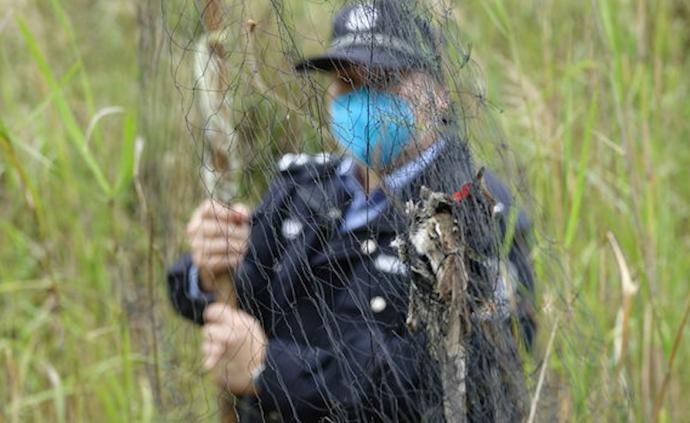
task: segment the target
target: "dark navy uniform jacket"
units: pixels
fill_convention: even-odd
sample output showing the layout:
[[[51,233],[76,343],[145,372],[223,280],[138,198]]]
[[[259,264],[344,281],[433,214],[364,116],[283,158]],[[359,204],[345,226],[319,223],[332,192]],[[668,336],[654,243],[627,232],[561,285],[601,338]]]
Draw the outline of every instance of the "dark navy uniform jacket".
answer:
[[[371,196],[382,200],[371,204],[362,224],[353,223],[363,216],[347,216],[356,196],[351,186],[352,180],[342,173],[343,162],[334,156],[299,156],[283,157],[281,171],[254,212],[247,256],[233,276],[240,306],[260,321],[269,339],[265,368],[257,378],[258,396],[242,398],[238,407],[241,421],[344,421],[419,421],[422,416],[428,421],[441,420],[439,382],[436,367],[427,354],[422,331],[410,332],[406,325],[409,275],[390,243],[404,229],[399,204],[390,204],[381,191]],[[193,267],[189,256],[185,256],[169,270],[168,280],[173,304],[182,315],[201,325],[204,308],[211,298],[189,293],[188,274]],[[532,276],[523,239],[529,225],[525,217],[520,214],[510,260],[522,284],[531,291]],[[457,182],[445,186],[431,165],[419,163],[400,178],[405,191],[412,194],[422,185],[450,191]],[[487,174],[486,181],[495,197],[508,208],[511,202],[509,192],[494,175]],[[534,328],[528,314],[520,317],[529,338]],[[445,153],[432,158],[433,163],[457,159]],[[468,171],[458,169],[456,177],[443,180],[470,178]]]

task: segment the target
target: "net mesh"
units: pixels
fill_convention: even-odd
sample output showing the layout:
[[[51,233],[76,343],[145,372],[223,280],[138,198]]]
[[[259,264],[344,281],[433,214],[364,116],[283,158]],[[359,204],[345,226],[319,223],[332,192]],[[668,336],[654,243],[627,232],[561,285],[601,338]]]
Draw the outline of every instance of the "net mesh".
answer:
[[[530,352],[536,330],[532,263],[533,240],[526,191],[520,182],[519,169],[495,120],[476,64],[464,40],[453,8],[439,1],[291,2],[202,1],[162,3],[171,49],[172,67],[203,191],[212,201],[217,230],[225,231],[228,243],[213,248],[192,242],[192,255],[184,255],[168,272],[173,305],[184,316],[208,328],[203,315],[211,303],[223,303],[228,310],[241,310],[257,323],[266,337],[235,329],[245,343],[262,342],[266,359],[252,361],[254,393],[232,396],[228,381],[238,374],[231,351],[213,367],[215,373],[223,375],[219,394],[223,418],[247,421],[513,421],[527,418],[534,381]],[[211,273],[208,255],[232,257],[241,249],[244,258],[236,264],[221,260]],[[241,215],[245,204],[252,210],[250,221],[228,221],[228,214]],[[190,224],[189,239],[200,239],[203,227]],[[238,242],[247,223],[247,243]],[[215,282],[209,291],[201,281]]]

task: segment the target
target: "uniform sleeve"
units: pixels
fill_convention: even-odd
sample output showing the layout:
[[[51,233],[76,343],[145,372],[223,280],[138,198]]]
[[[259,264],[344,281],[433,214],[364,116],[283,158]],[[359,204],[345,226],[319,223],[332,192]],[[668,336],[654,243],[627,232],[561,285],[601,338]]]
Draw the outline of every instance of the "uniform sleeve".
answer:
[[[532,237],[532,229],[530,221],[526,217],[523,219],[518,218],[517,226],[510,252],[509,253],[509,259],[516,271],[518,281],[517,292],[518,293],[517,316],[522,331],[523,339],[528,348],[531,348],[533,342],[536,335],[537,327],[534,300],[535,295],[534,290],[534,277],[531,259],[530,258],[530,245]]]
[[[252,228],[250,233],[249,248],[247,255],[234,276],[235,285],[240,304],[251,312],[255,312],[266,284],[270,279],[271,264],[277,251],[275,237],[270,228],[278,218],[277,214],[289,188],[286,185],[282,178],[277,178],[270,186],[261,203],[252,214]],[[207,305],[214,301],[213,295],[201,292],[196,295],[190,289],[190,274],[194,269],[190,254],[185,254],[172,266],[167,271],[168,291],[174,309],[182,316],[198,324],[203,324],[203,313]]]
[[[515,271],[517,295],[517,316],[522,332],[522,336],[528,348],[532,345],[537,329],[536,318],[534,310],[534,280],[533,269],[530,254],[530,246],[532,239],[532,222],[526,213],[520,209],[515,220],[515,230],[510,251],[508,257],[511,266]],[[485,180],[492,194],[506,206],[506,215],[509,215],[508,209],[513,206],[512,194],[502,181],[492,172],[488,171],[485,174]],[[505,222],[502,222],[502,230],[505,231]]]
[[[273,228],[277,219],[277,206],[274,198],[269,197],[253,212],[247,255],[234,274],[233,279],[238,299],[241,307],[259,319],[268,302],[266,287],[272,276],[272,263],[279,253]],[[168,288],[170,299],[175,310],[184,317],[198,324],[203,324],[203,313],[207,305],[215,300],[212,294],[200,292],[194,292],[191,277],[195,269],[190,255],[185,253],[167,272]]]
[[[206,305],[213,301],[213,295],[201,292],[194,295],[190,290],[190,274],[193,269],[193,263],[190,255],[186,254],[179,261],[169,268],[167,273],[168,289],[171,302],[175,310],[181,315],[197,324],[203,324],[203,313]]]
[[[269,187],[262,201],[252,214],[251,230],[249,238],[247,254],[235,273],[233,278],[240,307],[254,316],[266,327],[265,314],[270,313],[271,303],[269,286],[274,276],[274,263],[278,262],[283,252],[280,244],[281,240],[278,228],[285,213],[285,200],[294,190],[294,186],[279,176]]]

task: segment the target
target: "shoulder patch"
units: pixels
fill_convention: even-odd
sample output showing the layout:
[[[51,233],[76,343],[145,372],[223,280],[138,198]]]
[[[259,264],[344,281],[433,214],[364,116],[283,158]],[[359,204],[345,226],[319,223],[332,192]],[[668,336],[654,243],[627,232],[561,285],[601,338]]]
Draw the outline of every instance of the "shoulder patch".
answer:
[[[279,159],[277,163],[278,170],[282,173],[291,172],[305,167],[309,165],[316,167],[327,167],[336,164],[338,160],[337,157],[329,153],[323,152],[312,155],[308,154],[296,154],[290,153],[286,154]]]

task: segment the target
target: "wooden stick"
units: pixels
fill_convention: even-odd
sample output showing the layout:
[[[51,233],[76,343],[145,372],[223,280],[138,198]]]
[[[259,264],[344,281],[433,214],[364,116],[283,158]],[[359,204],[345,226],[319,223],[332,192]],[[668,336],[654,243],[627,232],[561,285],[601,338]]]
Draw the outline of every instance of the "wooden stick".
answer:
[[[230,125],[232,110],[221,110],[229,107],[225,96],[228,86],[228,82],[225,76],[226,67],[224,61],[226,52],[221,37],[214,37],[223,31],[224,14],[222,0],[197,0],[197,5],[200,10],[203,26],[207,36],[202,42],[207,43],[202,51],[208,50],[208,62],[204,68],[204,72],[216,72],[209,78],[201,78],[206,85],[206,81],[210,81],[213,86],[203,86],[204,94],[209,97],[201,100],[207,100],[198,103],[204,118],[210,125],[219,120],[225,124],[220,125],[221,131],[204,131],[204,141],[210,152],[210,163],[207,164],[211,169],[204,181],[210,191],[211,196],[230,207],[231,196],[236,191],[235,187],[236,183],[234,176],[237,172],[237,157],[232,157],[231,153],[235,139]],[[237,307],[237,298],[231,277],[229,272],[217,277],[215,281],[216,298],[233,308]],[[235,398],[231,396],[219,395],[218,400],[220,422],[225,423],[237,423],[237,416],[235,408]]]

